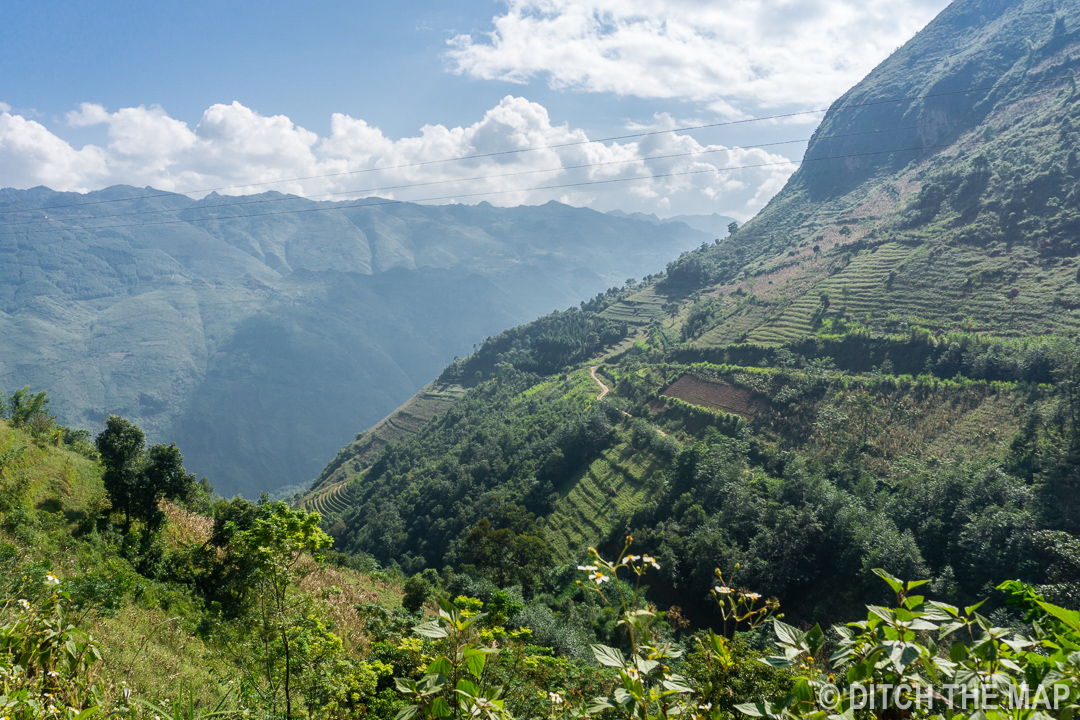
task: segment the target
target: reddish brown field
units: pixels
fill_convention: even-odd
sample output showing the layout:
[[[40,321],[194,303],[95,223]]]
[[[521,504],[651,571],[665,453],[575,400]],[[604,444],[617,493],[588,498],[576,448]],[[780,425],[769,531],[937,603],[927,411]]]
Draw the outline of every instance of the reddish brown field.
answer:
[[[684,375],[661,393],[667,396],[674,397],[698,406],[721,410],[746,417],[759,413],[766,409],[765,402],[750,390],[726,384],[703,381],[691,375]]]

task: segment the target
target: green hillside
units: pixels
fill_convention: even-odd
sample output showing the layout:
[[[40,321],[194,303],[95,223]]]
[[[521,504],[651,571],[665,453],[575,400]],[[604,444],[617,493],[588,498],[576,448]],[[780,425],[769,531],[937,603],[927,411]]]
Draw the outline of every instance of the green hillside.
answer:
[[[338,547],[396,563],[408,574],[450,568],[506,584],[538,589],[541,567],[580,563],[589,545],[615,550],[628,533],[661,563],[661,578],[688,611],[708,618],[714,568],[740,568],[740,582],[799,607],[791,617],[842,617],[880,596],[875,566],[902,577],[930,577],[933,597],[969,600],[1009,577],[1049,584],[1067,532],[1080,530],[1075,387],[1080,354],[1074,339],[1080,301],[1077,265],[1080,96],[1072,79],[1080,46],[1080,9],[1073,3],[959,1],[834,104],[811,142],[800,170],[762,212],[727,239],[686,252],[649,283],[600,295],[573,312],[555,314],[489,338],[474,354],[446,368],[439,382],[464,388],[460,398],[414,399],[401,418],[425,419],[381,446],[374,430],[341,452],[302,502],[321,508]],[[488,545],[498,535],[504,551],[494,560]]]
[[[97,431],[110,412],[134,419],[155,438],[178,442],[195,472],[211,476],[221,493],[251,496],[308,481],[359,428],[371,426],[425,386],[443,366],[492,333],[584,299],[647,273],[710,236],[681,223],[619,217],[557,204],[509,209],[489,205],[429,207],[396,202],[320,203],[272,192],[240,198],[211,195],[197,201],[181,195],[121,186],[85,194],[53,192],[45,188],[0,191],[0,386],[6,392],[26,385],[49,391],[64,423]]]

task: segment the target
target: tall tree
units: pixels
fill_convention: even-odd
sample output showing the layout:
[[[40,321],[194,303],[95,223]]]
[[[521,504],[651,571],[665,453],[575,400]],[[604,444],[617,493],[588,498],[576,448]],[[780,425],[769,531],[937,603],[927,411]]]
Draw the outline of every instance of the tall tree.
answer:
[[[118,416],[109,416],[105,429],[95,440],[104,466],[103,481],[114,508],[124,512],[124,534],[130,531],[132,519],[144,521],[148,533],[157,532],[165,518],[158,505],[162,499],[183,499],[190,494],[196,483],[194,475],[186,473],[182,461],[182,455],[175,444],[153,446],[146,451],[144,432],[136,425]]]
[[[143,431],[136,425],[119,416],[109,416],[106,422],[106,428],[97,437],[95,443],[104,465],[103,480],[107,492],[114,508],[124,512],[124,531],[126,535],[130,530],[132,518],[135,514],[134,504],[144,467],[143,459],[145,439]]]

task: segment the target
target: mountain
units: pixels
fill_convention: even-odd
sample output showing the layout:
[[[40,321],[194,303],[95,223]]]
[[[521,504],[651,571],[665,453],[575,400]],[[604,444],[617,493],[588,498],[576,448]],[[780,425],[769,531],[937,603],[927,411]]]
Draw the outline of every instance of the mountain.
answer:
[[[722,238],[728,236],[730,223],[736,222],[733,218],[715,213],[707,215],[680,215],[662,219],[653,214],[647,214],[638,212],[628,213],[618,210],[608,211],[607,214],[623,218],[635,219],[656,224],[674,223],[679,222],[715,238]]]
[[[557,204],[507,209],[489,205],[432,207],[382,201],[327,204],[273,192],[236,198],[211,194],[200,200],[152,189],[120,186],[86,194],[58,193],[45,188],[0,192],[0,387],[47,389],[62,423],[97,431],[108,414],[122,415],[144,427],[152,442],[177,442],[191,471],[209,476],[220,492],[254,494],[308,481],[357,429],[375,424],[432,379],[445,364],[499,330],[579,302],[646,271],[711,238],[682,224],[656,225]]]
[[[1080,2],[958,0],[833,105],[811,140],[801,167],[762,212],[730,237],[687,252],[645,283],[606,294],[587,304],[498,334],[377,426],[340,451],[302,501],[321,512],[339,547],[396,563],[407,572],[448,568],[501,584],[535,585],[538,567],[574,567],[591,544],[616,553],[630,534],[638,550],[659,559],[661,581],[685,612],[707,614],[717,566],[739,583],[799,608],[793,620],[839,618],[883,597],[875,567],[907,579],[930,578],[929,596],[954,602],[981,599],[1005,578],[1049,583],[1080,518],[1080,351],[1074,338],[1080,322],[1080,174],[1076,72],[1080,47]]]

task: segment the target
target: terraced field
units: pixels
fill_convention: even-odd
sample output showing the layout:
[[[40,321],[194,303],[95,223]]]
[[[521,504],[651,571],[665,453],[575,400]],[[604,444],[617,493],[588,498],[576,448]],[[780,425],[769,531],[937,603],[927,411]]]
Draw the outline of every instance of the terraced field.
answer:
[[[433,418],[445,412],[466,391],[462,386],[453,384],[441,385],[434,381],[425,387],[397,410],[363,433],[354,441],[341,450],[336,458],[330,462],[313,484],[313,491],[300,502],[305,507],[314,507],[309,503],[329,489],[342,483],[364,469],[369,461],[387,444],[403,442],[416,433]]]
[[[655,288],[651,286],[643,290],[615,303],[600,313],[600,317],[607,319],[627,322],[631,324],[646,325],[663,316],[663,306],[672,299],[656,292]]]
[[[605,539],[621,519],[645,502],[658,488],[663,481],[663,469],[668,462],[650,452],[638,452],[626,442],[610,448],[598,458],[579,476],[571,480],[560,491],[561,495],[552,512],[542,522],[558,562],[576,561],[586,548]]]
[[[897,270],[913,251],[909,248],[893,243],[857,255],[843,271],[819,283],[812,292],[804,294],[785,309],[778,318],[770,321],[751,332],[747,339],[760,344],[780,344],[814,333],[813,316],[821,305],[820,293],[827,292],[830,298],[830,308],[846,307],[849,315],[859,318],[868,313],[881,312],[883,302],[902,314],[905,309],[901,294],[896,292],[897,298],[890,297],[890,290],[887,284],[891,272]]]
[[[324,520],[340,517],[348,508],[348,490],[349,482],[345,481],[320,490],[301,501],[305,509],[318,511]]]

